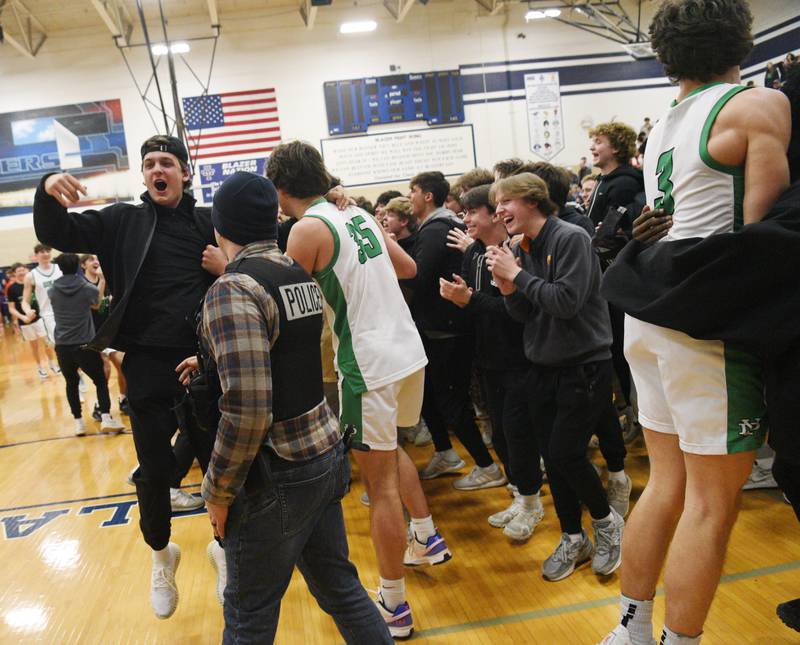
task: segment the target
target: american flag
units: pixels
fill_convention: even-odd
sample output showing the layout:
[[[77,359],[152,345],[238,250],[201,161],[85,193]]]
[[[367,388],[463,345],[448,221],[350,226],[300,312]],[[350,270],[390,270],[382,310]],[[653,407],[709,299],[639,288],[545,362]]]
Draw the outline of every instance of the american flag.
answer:
[[[183,98],[183,106],[191,156],[193,160],[268,153],[280,143],[281,137],[275,92],[274,88],[233,92]]]

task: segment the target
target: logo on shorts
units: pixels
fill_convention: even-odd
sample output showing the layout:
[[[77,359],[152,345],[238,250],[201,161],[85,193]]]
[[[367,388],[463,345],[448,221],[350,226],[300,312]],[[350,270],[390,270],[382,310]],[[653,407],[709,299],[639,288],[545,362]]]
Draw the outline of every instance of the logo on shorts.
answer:
[[[755,435],[755,433],[759,431],[761,426],[761,418],[757,418],[753,419],[742,419],[739,423],[739,437],[750,437]]]

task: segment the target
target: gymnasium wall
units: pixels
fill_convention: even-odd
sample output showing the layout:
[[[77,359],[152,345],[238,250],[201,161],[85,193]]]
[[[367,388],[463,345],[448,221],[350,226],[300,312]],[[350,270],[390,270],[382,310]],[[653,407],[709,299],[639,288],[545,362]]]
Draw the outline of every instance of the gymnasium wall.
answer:
[[[519,86],[521,75],[541,68],[561,71],[565,148],[553,161],[569,166],[588,153],[587,127],[612,118],[639,127],[644,116],[658,117],[675,94],[654,61],[635,63],[614,43],[551,20],[524,22],[525,4],[512,5],[495,16],[488,15],[472,0],[452,0],[414,6],[403,23],[395,23],[379,2],[350,7],[335,3],[319,10],[314,28],[306,30],[295,8],[286,6],[257,13],[221,15],[222,31],[218,44],[210,89],[211,93],[275,87],[283,139],[301,138],[316,143],[328,136],[322,89],[323,81],[391,74],[391,64],[402,74],[460,68],[464,79],[466,123],[474,125],[477,164],[490,167],[496,160],[513,156],[531,158],[524,95]],[[138,148],[142,140],[156,132],[122,59],[105,27],[52,33],[36,58],[29,61],[7,45],[0,46],[0,113],[54,105],[121,98],[130,164],[130,190],[135,194],[142,192]],[[771,30],[758,39],[751,66],[744,68],[760,85],[764,60],[781,58],[789,42],[799,43],[800,25],[796,0],[752,0],[756,32]],[[0,218],[0,265],[28,257],[33,239],[29,214]],[[206,15],[190,20],[170,20],[170,36],[172,40],[210,34]],[[212,43],[195,41],[186,59],[201,79],[208,74]],[[378,30],[370,34],[347,36],[338,34],[338,24],[346,19],[377,19]],[[150,72],[144,48],[128,50],[132,68],[139,84],[146,83]],[[201,87],[181,61],[177,63],[180,96],[200,95]],[[353,187],[355,193],[373,197],[388,185]],[[408,123],[370,128],[369,133],[425,126]],[[162,75],[162,91],[169,100],[166,75]],[[645,8],[652,13],[655,3],[645,3]],[[132,40],[143,41],[137,29]]]

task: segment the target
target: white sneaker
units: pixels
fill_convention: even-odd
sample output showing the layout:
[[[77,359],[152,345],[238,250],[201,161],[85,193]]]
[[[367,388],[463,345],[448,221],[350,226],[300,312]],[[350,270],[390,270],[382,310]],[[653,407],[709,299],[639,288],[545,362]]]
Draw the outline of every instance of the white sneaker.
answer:
[[[227,581],[227,567],[224,549],[220,546],[216,540],[212,540],[207,547],[207,552],[208,558],[217,576],[216,591],[216,597],[221,606],[224,606],[224,593]]]
[[[619,623],[608,635],[606,635],[597,645],[632,645],[632,641],[628,629]],[[651,636],[650,645],[656,645],[656,641]]]
[[[360,497],[359,502],[363,505],[367,507],[371,506],[370,505],[370,500],[368,494],[369,493],[365,490]]]
[[[505,527],[503,531],[504,535],[515,541],[526,541],[532,536],[536,526],[540,523],[544,515],[544,510],[540,501],[533,509],[529,509],[522,506],[519,511]]]
[[[110,413],[101,413],[101,431],[107,431],[119,434],[123,432],[126,428],[126,426],[118,420],[113,418]]]
[[[85,423],[82,418],[80,419],[75,419],[75,425],[74,434],[77,436],[84,436],[86,433],[86,428]]]
[[[135,481],[134,483],[133,477],[137,470],[139,469],[139,465],[137,464],[129,473],[126,479],[126,483],[132,486],[135,486]]]
[[[465,476],[453,482],[453,487],[459,490],[469,491],[489,488],[503,486],[507,483],[507,479],[500,468],[495,463],[490,466],[485,468],[476,466]]]
[[[515,498],[510,505],[505,509],[489,516],[488,521],[491,526],[498,528],[503,528],[519,513],[522,508],[520,501]]]
[[[432,479],[448,473],[456,473],[466,466],[465,462],[459,458],[454,462],[447,461],[443,452],[434,452],[430,462],[420,471],[419,475],[420,479],[425,480]]]
[[[50,363],[50,368],[53,373],[57,375],[61,373],[61,370],[58,364],[52,363]]]
[[[170,542],[167,547],[170,553],[171,562],[165,566],[161,566],[154,561],[152,570],[150,599],[152,608],[157,618],[162,619],[169,618],[175,611],[177,607],[179,596],[175,580],[175,574],[180,562],[181,553],[178,545]]]
[[[171,508],[172,512],[177,512],[193,510],[203,507],[204,503],[203,498],[194,496],[181,489],[170,488],[170,494]]]
[[[626,474],[626,482],[618,482],[609,478],[607,485],[607,496],[609,505],[617,511],[623,518],[628,514],[632,484],[630,477]]]
[[[505,486],[511,496],[514,498],[519,494],[519,490],[518,487],[513,484],[509,483]]]
[[[428,428],[424,421],[420,421],[417,427],[418,429],[413,441],[414,445],[418,447],[426,446],[432,443],[432,437]]]
[[[778,488],[778,485],[772,474],[771,468],[765,468],[759,465],[758,462],[754,462],[751,473],[741,490],[767,489],[774,488]]]
[[[38,374],[42,380],[49,378],[49,376],[48,372],[44,369],[40,367],[37,370]]]

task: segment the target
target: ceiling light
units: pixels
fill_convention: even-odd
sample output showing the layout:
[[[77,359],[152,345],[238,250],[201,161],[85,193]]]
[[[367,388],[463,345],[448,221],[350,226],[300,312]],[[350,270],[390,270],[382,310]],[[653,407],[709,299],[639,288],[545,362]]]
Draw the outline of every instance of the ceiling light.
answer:
[[[366,21],[346,22],[340,25],[340,33],[344,34],[361,33],[374,31],[377,27],[377,23],[373,20]]]
[[[190,45],[186,42],[175,42],[170,45],[169,48],[165,44],[161,43],[152,45],[151,50],[154,56],[163,56],[170,52],[174,54],[182,54],[190,52]]]
[[[544,12],[545,16],[550,18],[554,18],[560,16],[561,12],[561,10],[557,8],[553,8],[549,9],[545,9]]]
[[[525,16],[525,20],[528,21],[542,19],[547,17],[544,11],[536,10],[529,10]]]

